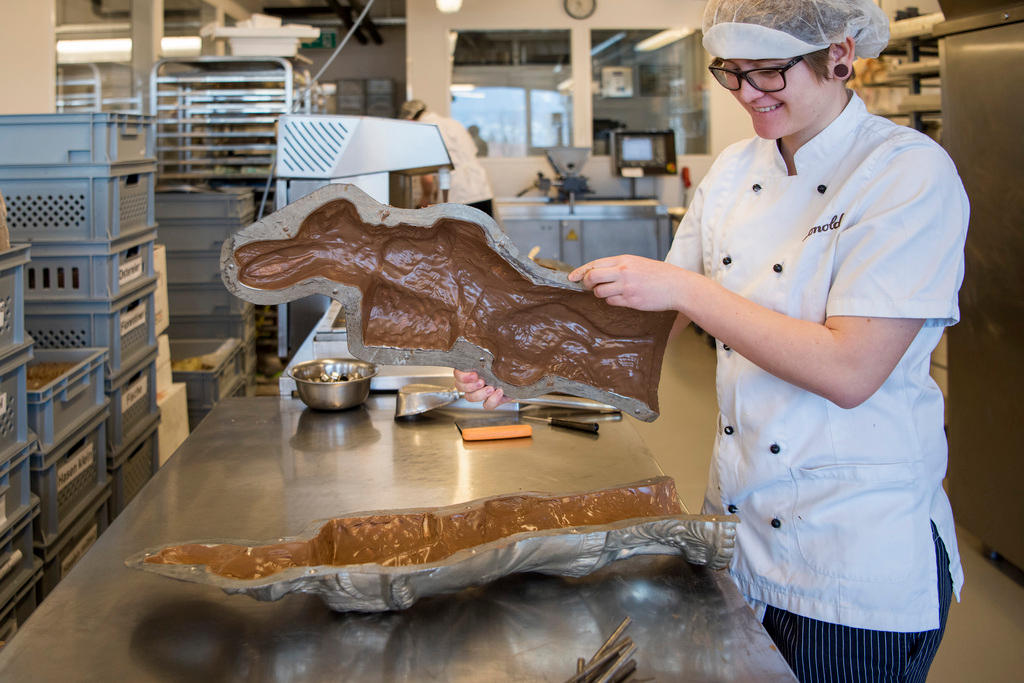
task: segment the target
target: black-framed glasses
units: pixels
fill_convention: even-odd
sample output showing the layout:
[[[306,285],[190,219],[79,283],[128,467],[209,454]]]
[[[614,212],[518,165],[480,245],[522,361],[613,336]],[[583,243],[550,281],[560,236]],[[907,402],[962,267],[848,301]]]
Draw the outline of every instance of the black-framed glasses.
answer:
[[[782,91],[786,86],[785,72],[804,59],[801,54],[780,67],[765,67],[741,71],[734,70],[716,66],[708,66],[709,70],[716,79],[722,86],[731,91],[741,90],[742,80],[746,80],[754,89],[767,93]]]

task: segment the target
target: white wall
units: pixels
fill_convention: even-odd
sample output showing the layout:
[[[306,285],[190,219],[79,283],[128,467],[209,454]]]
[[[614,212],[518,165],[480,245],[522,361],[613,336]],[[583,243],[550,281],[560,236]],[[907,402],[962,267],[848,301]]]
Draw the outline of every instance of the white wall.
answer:
[[[557,0],[518,0],[498,3],[493,0],[464,0],[462,9],[456,14],[442,14],[436,10],[434,0],[407,0],[406,65],[408,96],[422,99],[435,111],[447,113],[449,108],[450,65],[448,34],[451,30],[520,29],[526,30],[567,29],[570,33],[574,73],[574,139],[581,145],[592,139],[589,34],[592,29],[656,29],[685,26],[700,28],[704,0],[603,0],[589,19],[581,21],[570,18]],[[754,135],[749,119],[729,93],[709,82],[710,155],[685,155],[677,160],[680,167],[689,166],[695,186],[706,172],[715,156],[730,143]],[[509,197],[531,184],[538,171],[551,175],[551,168],[543,156],[519,159],[488,158],[481,160],[489,172],[497,197]],[[613,176],[609,157],[595,157],[583,168],[597,194],[622,194],[630,189],[627,182]],[[679,177],[663,177],[638,181],[637,194],[657,194],[663,203],[671,206],[682,204],[682,189]]]
[[[395,113],[404,100],[406,57],[405,28],[396,26],[377,26],[382,39],[382,44],[378,45],[370,41],[364,46],[353,38],[320,78],[321,83],[347,79],[389,79],[395,82]],[[313,64],[304,67],[314,74],[318,72],[324,63],[333,53],[334,49],[303,49],[300,54],[312,60]],[[344,37],[345,29],[340,26],[338,41]]]
[[[891,22],[895,17],[896,10],[904,9],[909,6],[917,7],[921,15],[936,13],[942,11],[938,0],[876,0],[876,2],[886,14]]]
[[[49,113],[55,110],[55,82],[56,60],[55,35],[55,0],[0,0],[0,114],[39,113]]]

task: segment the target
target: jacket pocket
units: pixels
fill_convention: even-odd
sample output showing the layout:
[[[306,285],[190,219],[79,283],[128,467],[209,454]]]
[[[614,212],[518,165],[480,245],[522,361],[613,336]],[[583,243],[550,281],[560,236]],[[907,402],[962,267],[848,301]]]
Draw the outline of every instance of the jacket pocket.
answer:
[[[797,545],[807,566],[821,575],[858,581],[898,581],[908,578],[914,569],[915,534],[919,532],[922,518],[927,528],[927,511],[919,485],[918,468],[914,462],[845,464],[793,469],[796,493],[793,515]]]

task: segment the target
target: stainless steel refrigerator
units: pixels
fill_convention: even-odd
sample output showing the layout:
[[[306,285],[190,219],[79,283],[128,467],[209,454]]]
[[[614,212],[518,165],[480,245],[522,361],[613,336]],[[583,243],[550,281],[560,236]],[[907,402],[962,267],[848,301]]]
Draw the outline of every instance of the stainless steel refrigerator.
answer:
[[[961,322],[949,330],[948,426],[950,443],[949,491],[958,523],[1019,568],[1024,566],[1024,349],[1024,5],[986,0],[940,0],[946,21],[934,29],[940,40],[943,121],[942,140],[958,168],[972,205],[966,249],[966,275],[960,298]]]

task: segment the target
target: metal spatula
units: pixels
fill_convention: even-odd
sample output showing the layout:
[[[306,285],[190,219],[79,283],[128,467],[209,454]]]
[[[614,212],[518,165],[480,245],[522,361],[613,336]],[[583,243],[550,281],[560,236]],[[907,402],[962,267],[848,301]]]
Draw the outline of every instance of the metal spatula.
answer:
[[[464,394],[455,388],[424,384],[410,384],[398,389],[396,408],[396,418],[419,414],[451,404],[463,398]],[[552,395],[545,395],[533,398],[517,400],[519,403],[571,408],[601,412],[619,410],[612,406],[588,399],[568,396]]]

